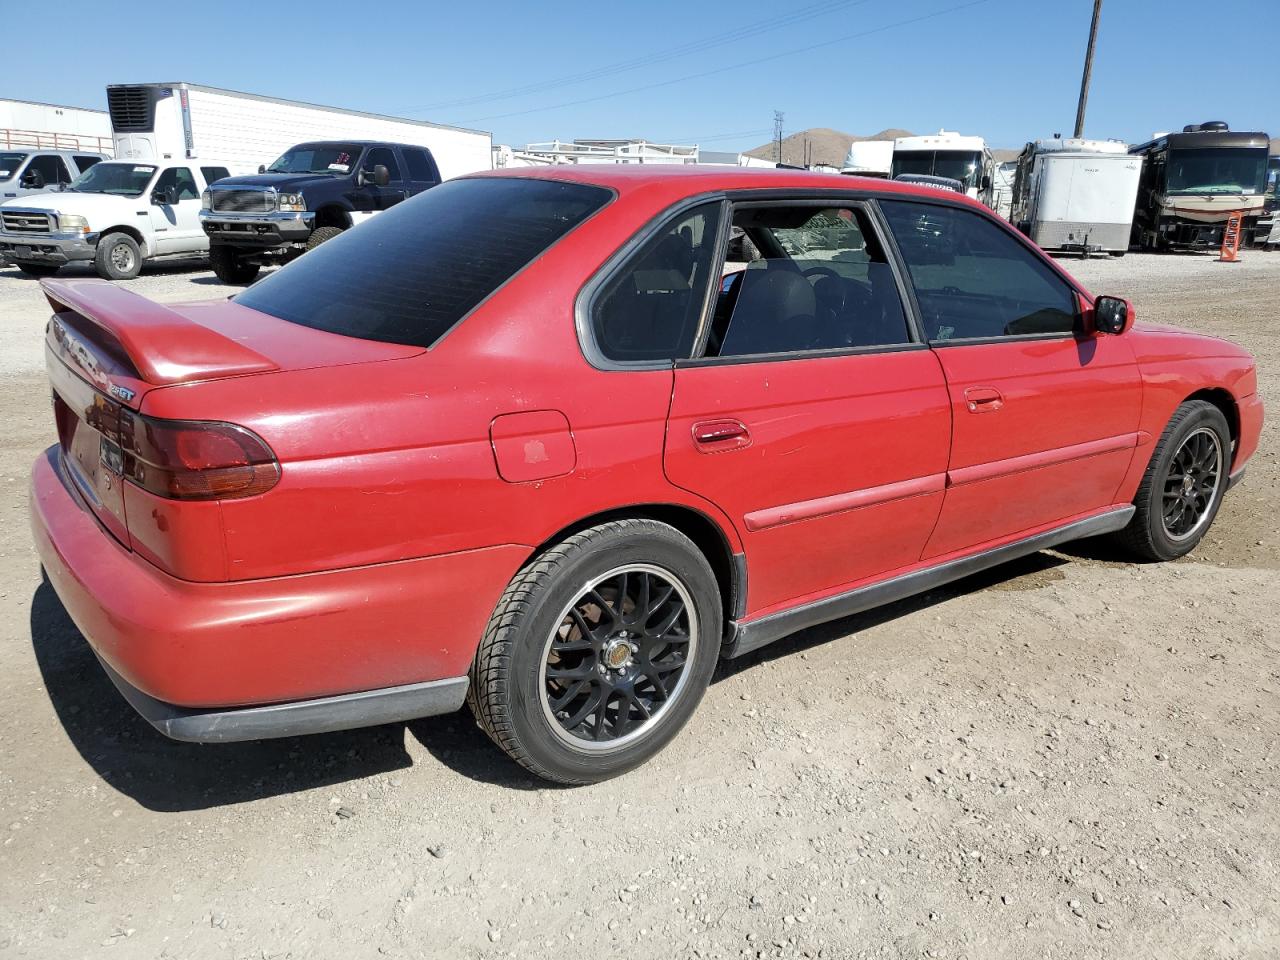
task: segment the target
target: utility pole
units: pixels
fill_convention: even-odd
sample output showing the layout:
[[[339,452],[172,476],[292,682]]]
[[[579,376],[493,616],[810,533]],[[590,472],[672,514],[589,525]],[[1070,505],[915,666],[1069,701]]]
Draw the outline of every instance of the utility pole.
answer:
[[[783,122],[784,115],[783,112],[774,110],[774,131],[776,162],[781,164],[782,160]]]
[[[1094,0],[1092,20],[1082,79],[1075,125],[1074,137],[1079,138],[1083,136],[1084,122],[1096,40],[1102,0]]]

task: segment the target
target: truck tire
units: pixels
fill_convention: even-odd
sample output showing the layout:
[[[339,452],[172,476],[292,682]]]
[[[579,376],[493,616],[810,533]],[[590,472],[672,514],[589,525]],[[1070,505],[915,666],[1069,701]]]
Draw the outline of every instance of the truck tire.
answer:
[[[126,233],[116,232],[102,237],[98,243],[94,259],[95,269],[99,277],[106,280],[126,280],[136,278],[141,271],[142,257],[137,242]]]
[[[339,235],[344,232],[342,228],[331,226],[322,226],[313,230],[306,243],[306,247],[307,251],[314,249],[323,243]]]
[[[49,277],[54,275],[60,270],[60,265],[56,264],[49,264],[14,261],[14,265],[26,275],[37,278]]]
[[[233,248],[221,245],[210,244],[209,257],[212,270],[220,281],[230,284],[243,285],[252,282],[261,270],[260,265],[247,262],[241,259]]]

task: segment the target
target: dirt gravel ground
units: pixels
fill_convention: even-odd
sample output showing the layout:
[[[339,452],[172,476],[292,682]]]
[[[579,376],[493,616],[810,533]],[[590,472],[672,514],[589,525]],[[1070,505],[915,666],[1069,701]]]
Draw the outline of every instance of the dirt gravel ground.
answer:
[[[45,310],[34,283],[5,268],[0,282],[0,786],[0,958],[602,957],[1272,958],[1280,954],[1280,583],[1280,438],[1275,411],[1245,483],[1231,493],[1209,538],[1192,557],[1170,565],[1130,565],[1093,544],[1047,553],[873,613],[802,633],[721,670],[688,729],[644,769],[602,786],[559,790],[525,777],[462,714],[336,735],[209,748],[168,742],[138,719],[114,691],[40,575],[27,530],[26,479],[32,458],[55,438],[39,362]],[[1193,255],[1067,263],[1094,290],[1132,297],[1140,316],[1233,337],[1258,355],[1263,395],[1280,398],[1280,255],[1247,252],[1241,265]],[[172,266],[131,284],[163,301],[227,295],[205,270]]]

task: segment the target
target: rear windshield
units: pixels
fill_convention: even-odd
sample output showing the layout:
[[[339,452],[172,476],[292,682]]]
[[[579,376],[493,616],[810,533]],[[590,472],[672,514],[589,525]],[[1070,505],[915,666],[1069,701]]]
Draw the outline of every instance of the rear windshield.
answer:
[[[452,181],[430,189],[329,241],[235,297],[238,303],[293,323],[351,337],[416,346],[429,347],[503,283],[610,200],[611,192],[595,186],[528,179],[477,178]]]

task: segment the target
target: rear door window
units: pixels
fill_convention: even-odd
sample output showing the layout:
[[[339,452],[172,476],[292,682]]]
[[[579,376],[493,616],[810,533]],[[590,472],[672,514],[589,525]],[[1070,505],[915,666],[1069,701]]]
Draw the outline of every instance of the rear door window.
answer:
[[[425,151],[421,149],[405,148],[403,154],[408,170],[410,180],[420,183],[434,183],[439,179],[435,172],[430,159]]]
[[[689,356],[706,297],[713,261],[721,204],[712,201],[679,214],[651,237],[610,277],[595,300],[592,310],[592,325],[596,346],[606,359],[617,362],[643,362],[666,361]]]
[[[240,304],[293,323],[351,337],[425,347],[429,347],[511,277],[611,200],[611,191],[583,184],[519,178],[476,178],[450,181],[397,205],[354,230],[335,237],[235,297]]]
[[[90,155],[75,155],[74,160],[79,172],[82,173],[100,161],[102,158]]]

